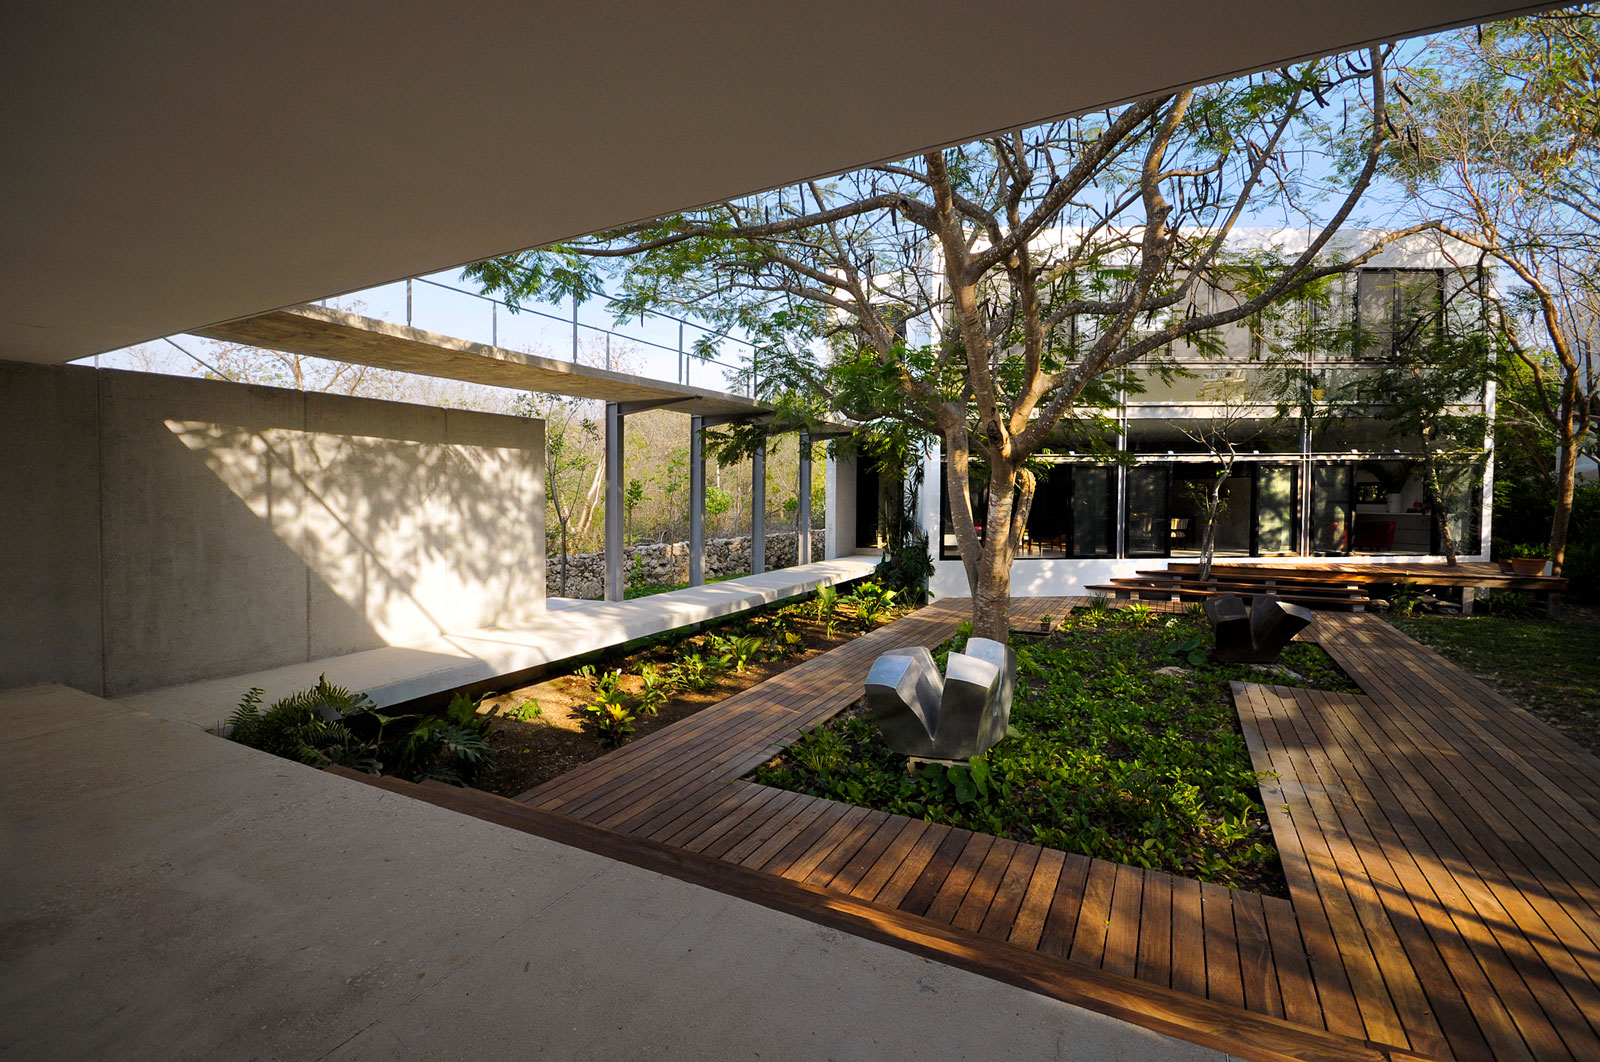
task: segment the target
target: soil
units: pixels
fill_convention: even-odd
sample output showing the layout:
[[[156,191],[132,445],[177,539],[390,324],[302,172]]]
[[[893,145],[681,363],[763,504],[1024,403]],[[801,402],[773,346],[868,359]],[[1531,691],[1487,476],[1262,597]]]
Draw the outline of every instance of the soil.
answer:
[[[594,664],[595,675],[563,674],[531,685],[482,698],[479,710],[494,717],[487,739],[494,751],[494,768],[475,779],[474,788],[513,798],[608,753],[616,747],[603,742],[586,723],[585,707],[596,699],[596,676],[621,669],[620,689],[636,704],[642,682],[636,673],[641,663],[669,664],[684,654],[703,651],[704,633],[678,639]],[[653,715],[638,713],[628,743],[642,738],[859,636],[864,630],[844,608],[839,611],[831,637],[822,622],[792,606],[783,612],[789,630],[801,638],[782,658],[750,664],[744,672],[722,672],[704,692],[678,692]],[[761,620],[748,624],[743,618],[719,627],[715,633],[730,633],[748,625],[753,633],[760,633]],[[507,716],[530,701],[538,705],[538,714],[524,722]],[[885,623],[900,617],[901,609],[885,617]]]

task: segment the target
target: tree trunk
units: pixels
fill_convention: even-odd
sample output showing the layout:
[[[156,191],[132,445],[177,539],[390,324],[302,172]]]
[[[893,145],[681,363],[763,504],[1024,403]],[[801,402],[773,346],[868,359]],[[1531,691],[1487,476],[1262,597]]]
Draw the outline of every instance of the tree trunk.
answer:
[[[991,463],[991,476],[984,539],[972,592],[973,635],[1005,643],[1009,638],[1010,577],[1013,557],[1013,520],[1016,498],[1014,470]]]
[[[1457,562],[1457,549],[1449,524],[1448,514],[1439,482],[1437,468],[1433,453],[1424,442],[1424,482],[1430,509],[1433,514],[1436,529],[1439,535],[1441,547],[1445,554],[1447,566],[1455,566]]]
[[[1216,477],[1208,492],[1205,516],[1206,524],[1203,535],[1198,577],[1202,581],[1210,577],[1214,559],[1216,534],[1216,522],[1223,505],[1221,490],[1228,473],[1226,467],[1223,472]]]
[[[1575,492],[1576,465],[1579,454],[1579,442],[1569,430],[1558,450],[1558,462],[1555,505],[1552,521],[1549,545],[1549,557],[1552,564],[1551,575],[1561,576],[1568,533],[1568,529]]]

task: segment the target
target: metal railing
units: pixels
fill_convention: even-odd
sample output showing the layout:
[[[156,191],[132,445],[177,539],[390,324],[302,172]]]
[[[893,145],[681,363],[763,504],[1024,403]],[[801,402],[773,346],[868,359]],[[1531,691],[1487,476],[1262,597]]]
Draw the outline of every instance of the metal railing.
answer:
[[[597,344],[590,361],[609,370],[622,368],[637,375],[754,396],[756,388],[756,348],[749,341],[683,317],[657,311],[646,311],[639,320],[665,324],[669,336],[675,325],[676,344],[580,320],[578,302],[573,299],[570,313],[558,313],[529,304],[512,311],[505,300],[424,276],[352,293],[338,300],[320,300],[322,306],[359,301],[362,314],[466,339],[488,342],[491,346],[553,347],[570,345],[572,363],[581,362],[584,337]],[[454,297],[464,296],[488,307],[486,320],[481,314],[464,319],[447,313],[424,293],[430,289]],[[743,350],[744,360],[735,362],[697,356],[692,345],[701,336],[712,337]],[[698,366],[722,369],[724,380],[719,383],[694,376]],[[398,298],[401,285],[404,295],[402,311]]]

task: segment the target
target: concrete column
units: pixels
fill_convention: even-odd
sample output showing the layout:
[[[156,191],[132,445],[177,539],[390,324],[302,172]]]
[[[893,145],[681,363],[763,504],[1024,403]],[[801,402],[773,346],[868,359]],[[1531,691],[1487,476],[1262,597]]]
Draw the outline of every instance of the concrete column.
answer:
[[[799,565],[809,564],[811,560],[811,486],[812,478],[811,439],[808,433],[802,431],[799,435],[797,516],[798,534],[796,560]]]
[[[765,571],[764,547],[765,473],[766,443],[762,441],[752,455],[752,511],[751,574],[760,574]]]
[[[706,490],[703,433],[704,426],[703,417],[695,415],[691,417],[690,467],[689,561],[689,586],[703,585],[705,580],[705,538],[704,527]]]
[[[606,403],[605,427],[605,466],[604,511],[605,559],[604,597],[608,601],[622,601],[625,595],[625,577],[623,559],[623,490],[624,416],[618,403]]]

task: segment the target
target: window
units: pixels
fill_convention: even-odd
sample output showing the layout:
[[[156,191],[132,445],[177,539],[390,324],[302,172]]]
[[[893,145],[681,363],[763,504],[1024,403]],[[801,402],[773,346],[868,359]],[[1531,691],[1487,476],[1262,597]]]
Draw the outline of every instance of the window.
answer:
[[[1438,270],[1363,269],[1357,272],[1356,305],[1359,341],[1358,350],[1365,357],[1384,357],[1426,327],[1441,327],[1443,318],[1443,272]]]

